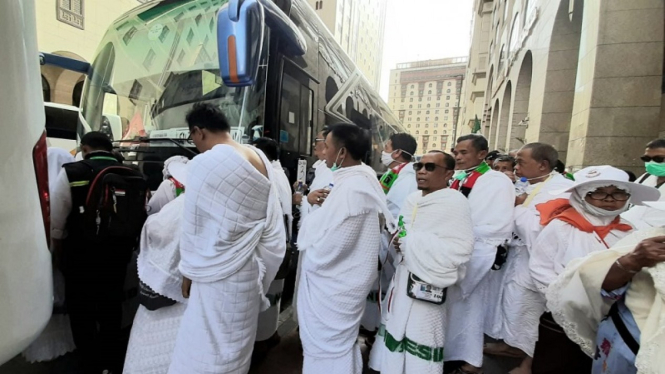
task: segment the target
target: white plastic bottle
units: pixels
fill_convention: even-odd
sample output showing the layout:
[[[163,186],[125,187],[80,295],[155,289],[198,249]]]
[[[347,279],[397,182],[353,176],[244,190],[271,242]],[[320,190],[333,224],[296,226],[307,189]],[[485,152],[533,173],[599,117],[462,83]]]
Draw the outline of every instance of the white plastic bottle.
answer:
[[[527,193],[527,189],[529,185],[528,179],[525,177],[521,177],[520,179],[515,182],[514,187],[515,185],[515,190],[516,196],[520,196]]]

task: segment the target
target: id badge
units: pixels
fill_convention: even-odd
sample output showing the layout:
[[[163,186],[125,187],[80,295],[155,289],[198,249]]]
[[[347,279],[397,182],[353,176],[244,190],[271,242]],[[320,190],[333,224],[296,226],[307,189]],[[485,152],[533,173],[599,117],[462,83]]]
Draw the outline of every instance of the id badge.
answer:
[[[446,289],[429,284],[423,281],[412,273],[409,273],[409,278],[407,286],[407,295],[411,298],[431,303],[438,305],[442,305],[445,301],[446,297]]]

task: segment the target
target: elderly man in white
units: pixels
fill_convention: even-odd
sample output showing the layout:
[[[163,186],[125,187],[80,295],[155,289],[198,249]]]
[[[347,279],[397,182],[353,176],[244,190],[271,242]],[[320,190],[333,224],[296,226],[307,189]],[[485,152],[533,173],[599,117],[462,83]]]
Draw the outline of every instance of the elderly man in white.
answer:
[[[298,290],[298,318],[304,353],[303,374],[360,374],[362,370],[362,358],[357,340],[361,318],[366,305],[365,300],[375,279],[382,227],[381,216],[393,227],[393,220],[386,204],[385,196],[372,169],[361,162],[370,149],[370,139],[364,130],[353,124],[340,124],[331,128],[326,138],[326,162],[333,172],[334,186],[320,209],[310,214],[303,224],[298,241],[303,254]]]
[[[386,327],[379,332],[384,345],[377,344],[373,349],[383,350],[380,367],[382,374],[439,374],[443,372],[444,345],[446,329],[442,323],[446,318],[445,298],[448,288],[464,276],[463,265],[469,261],[474,243],[469,203],[462,194],[448,187],[448,182],[453,175],[455,164],[453,157],[442,152],[436,151],[424,155],[421,161],[414,164],[419,191],[410,195],[402,208],[403,226],[393,241],[400,253],[397,262],[397,271],[387,291],[386,311],[383,320]]]

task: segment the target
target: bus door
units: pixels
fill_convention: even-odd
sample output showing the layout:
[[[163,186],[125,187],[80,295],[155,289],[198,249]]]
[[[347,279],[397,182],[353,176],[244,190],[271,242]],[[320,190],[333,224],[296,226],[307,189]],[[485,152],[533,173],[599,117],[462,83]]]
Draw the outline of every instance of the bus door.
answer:
[[[281,162],[290,172],[289,180],[295,181],[295,172],[298,158],[308,158],[313,155],[314,127],[314,109],[316,86],[317,82],[288,59],[284,59],[282,70],[279,109],[279,130],[277,138],[281,151]]]

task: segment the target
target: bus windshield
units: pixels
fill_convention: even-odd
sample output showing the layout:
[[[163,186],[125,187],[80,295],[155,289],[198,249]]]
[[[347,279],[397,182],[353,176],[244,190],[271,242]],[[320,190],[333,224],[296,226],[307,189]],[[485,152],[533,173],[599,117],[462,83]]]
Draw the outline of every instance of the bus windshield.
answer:
[[[82,103],[83,116],[91,130],[97,131],[111,128],[102,124],[114,121],[121,122],[110,134],[114,140],[134,139],[138,137],[163,138],[187,138],[188,130],[185,120],[186,113],[196,102],[209,102],[219,107],[226,115],[232,127],[232,134],[237,141],[247,143],[252,137],[261,136],[268,45],[264,45],[261,67],[257,84],[251,87],[231,88],[224,85],[220,76],[217,47],[216,14],[220,6],[227,6],[227,0],[190,0],[157,2],[145,5],[129,13],[111,25],[103,39],[92,65],[92,71],[85,88]]]

